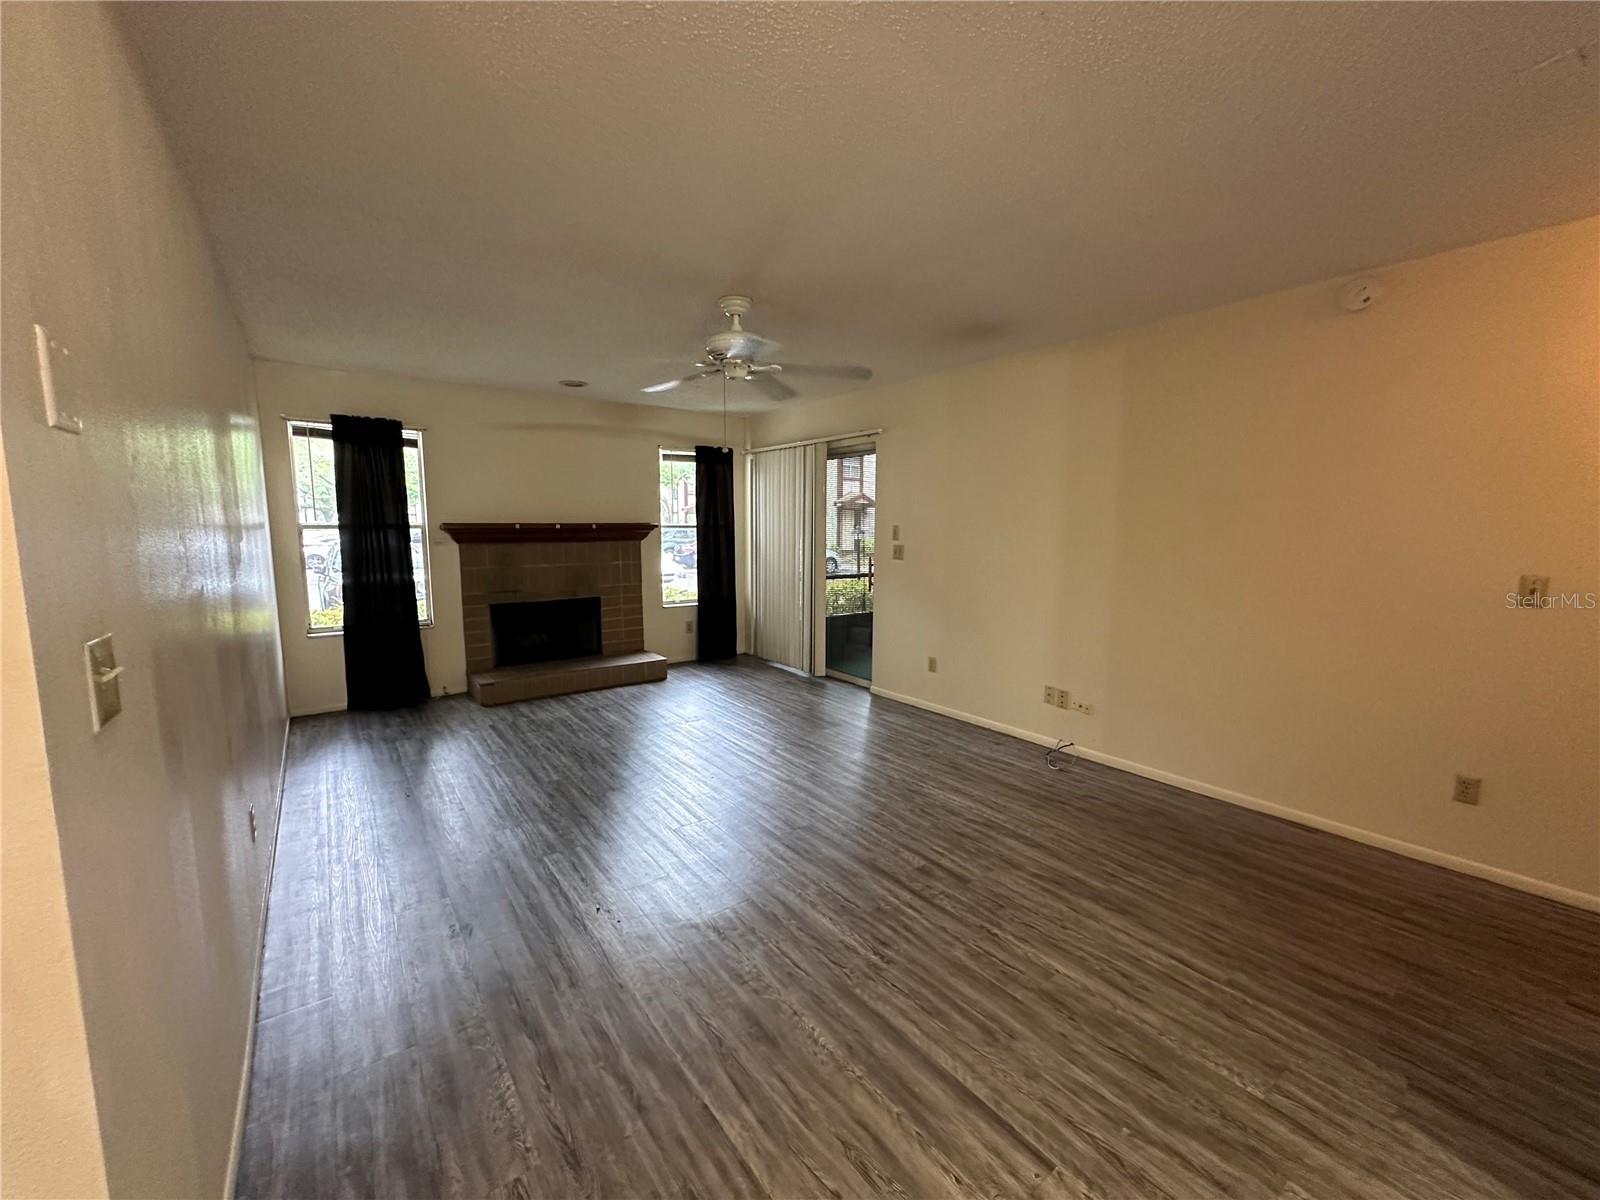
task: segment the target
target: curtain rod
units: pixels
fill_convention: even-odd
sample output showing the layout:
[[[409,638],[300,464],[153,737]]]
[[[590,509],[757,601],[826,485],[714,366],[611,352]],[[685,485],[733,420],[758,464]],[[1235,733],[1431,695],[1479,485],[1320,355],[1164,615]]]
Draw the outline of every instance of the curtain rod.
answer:
[[[750,448],[744,451],[747,456],[765,452],[816,444],[827,443],[877,435],[883,432],[883,428],[874,428],[799,440],[780,444]]]
[[[331,417],[299,417],[280,413],[280,419],[289,422],[310,425],[330,425]],[[402,421],[403,428],[419,433],[428,431],[426,426],[415,425]]]

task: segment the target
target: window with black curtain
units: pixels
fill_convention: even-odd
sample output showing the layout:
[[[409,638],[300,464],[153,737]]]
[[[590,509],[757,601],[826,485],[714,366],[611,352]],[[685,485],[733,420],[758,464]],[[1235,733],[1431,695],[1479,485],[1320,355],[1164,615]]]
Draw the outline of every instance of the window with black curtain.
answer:
[[[307,604],[307,632],[313,635],[341,633],[343,624],[343,576],[334,479],[334,455],[331,424],[324,421],[288,420],[302,572]],[[422,438],[420,430],[402,428],[402,443],[414,588],[419,620],[425,627],[432,621]]]
[[[407,497],[403,430],[398,420],[334,415],[330,421],[334,452],[334,477],[343,581],[343,625],[347,706],[351,709],[391,709],[423,702],[430,696],[422,649],[411,545],[410,508]]]

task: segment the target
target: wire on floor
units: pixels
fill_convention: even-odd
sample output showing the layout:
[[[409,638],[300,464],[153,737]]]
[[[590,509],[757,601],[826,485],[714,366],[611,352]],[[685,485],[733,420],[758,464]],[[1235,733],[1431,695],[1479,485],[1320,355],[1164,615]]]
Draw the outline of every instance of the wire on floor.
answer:
[[[1053,771],[1063,771],[1078,760],[1075,750],[1065,762],[1059,760],[1059,756],[1068,751],[1074,751],[1074,742],[1070,741],[1062,741],[1058,740],[1057,744],[1044,755],[1046,764]]]

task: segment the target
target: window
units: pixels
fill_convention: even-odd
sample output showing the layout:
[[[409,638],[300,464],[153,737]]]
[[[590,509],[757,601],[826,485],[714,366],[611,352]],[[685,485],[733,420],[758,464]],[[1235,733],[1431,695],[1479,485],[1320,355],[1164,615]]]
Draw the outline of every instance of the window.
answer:
[[[333,443],[329,423],[289,421],[299,538],[308,614],[308,634],[340,633],[343,619],[342,568],[335,493]],[[405,429],[403,454],[409,513],[412,562],[419,623],[431,623],[421,438],[419,430]]]
[[[830,612],[851,611],[869,611],[875,556],[875,526],[876,454],[872,449],[855,448],[830,453],[826,466],[827,493],[830,497],[826,520],[826,572],[830,579],[828,589]],[[846,603],[868,607],[838,608]]]
[[[696,467],[693,453],[663,450],[660,455],[660,513],[662,598],[665,605],[697,604],[698,593],[695,488]]]

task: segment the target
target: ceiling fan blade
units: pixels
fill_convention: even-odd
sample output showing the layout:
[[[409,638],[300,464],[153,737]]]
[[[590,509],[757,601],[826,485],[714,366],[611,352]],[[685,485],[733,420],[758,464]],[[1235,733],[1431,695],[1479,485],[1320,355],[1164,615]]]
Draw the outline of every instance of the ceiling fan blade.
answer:
[[[775,364],[780,366],[784,372],[795,375],[854,380],[870,380],[873,375],[872,369],[862,366],[826,366],[799,364]]]
[[[748,376],[748,381],[765,396],[776,401],[782,401],[795,397],[798,393],[775,375],[763,372]]]
[[[718,369],[714,368],[699,371],[676,379],[670,380],[644,387],[641,391],[647,393],[661,393],[675,389],[684,383],[694,381],[716,373]]]

